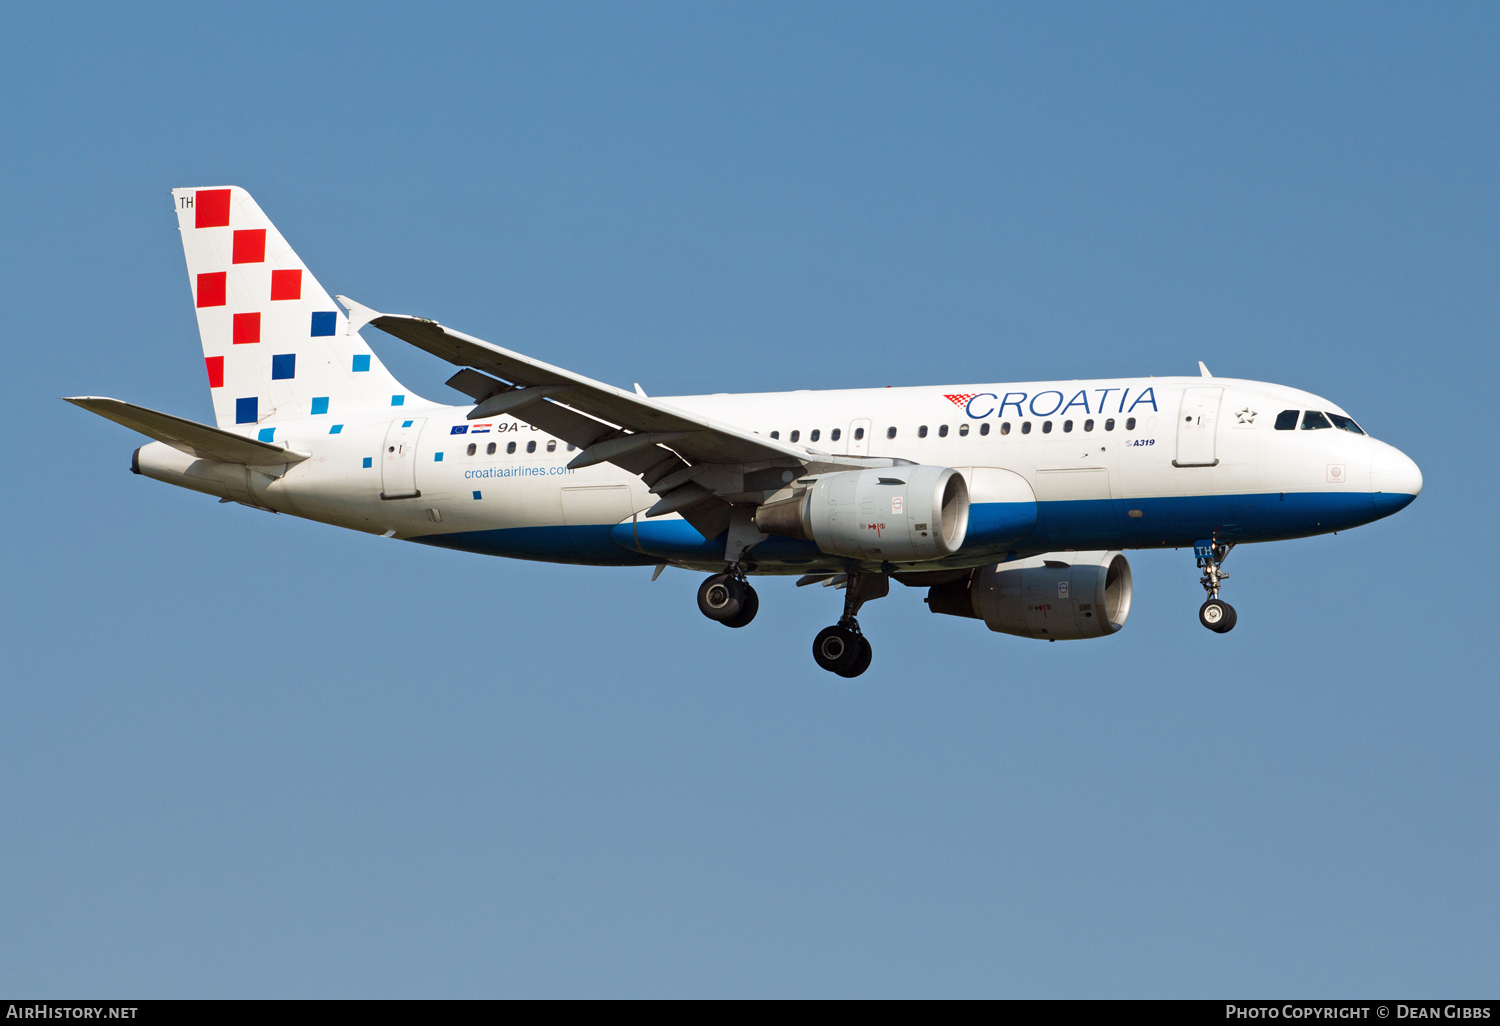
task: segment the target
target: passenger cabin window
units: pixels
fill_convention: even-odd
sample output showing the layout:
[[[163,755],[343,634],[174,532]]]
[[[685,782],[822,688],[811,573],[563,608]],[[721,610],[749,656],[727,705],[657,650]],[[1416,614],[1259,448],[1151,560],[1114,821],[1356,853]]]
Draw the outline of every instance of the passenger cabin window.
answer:
[[[1324,414],[1318,411],[1309,410],[1304,412],[1302,420],[1302,430],[1331,429],[1332,425]]]
[[[1065,433],[1073,431],[1074,423],[1072,420],[1066,420],[1063,425],[1063,429]]]
[[[1274,426],[1275,430],[1292,430],[1296,428],[1299,414],[1297,409],[1281,411],[1276,418]]]
[[[527,453],[535,453],[536,449],[536,441],[528,441],[526,449]]]
[[[840,440],[841,434],[841,429],[835,428],[830,432],[830,438],[832,441],[836,441]]]
[[[800,439],[800,430],[792,430],[789,435],[789,441],[794,442],[798,442]]]
[[[1023,435],[1031,433],[1032,428],[1032,424],[1028,421],[1021,424],[1021,432]]]
[[[1011,426],[1010,422],[1002,422],[1000,426],[1000,435],[1008,435],[1011,430]],[[984,427],[988,427],[987,423]]]
[[[477,450],[477,444],[470,442],[467,447],[467,455],[472,456],[476,454]]]
[[[554,438],[548,441],[546,447],[546,451],[550,453],[556,451],[557,442]]]
[[[1112,418],[1107,418],[1103,429],[1108,432],[1112,432],[1115,428],[1115,420]]]
[[[887,439],[895,439],[897,436],[897,428],[893,426],[887,428]]]
[[[506,450],[507,454],[514,454],[516,451],[516,442],[512,441],[508,443]]]
[[[1043,433],[1051,433],[1053,426],[1052,422],[1048,420],[1043,423],[1042,429]]]
[[[946,437],[949,432],[949,426],[945,424],[939,426],[938,433],[939,437]]]
[[[1329,412],[1327,415],[1333,423],[1335,428],[1362,435],[1366,433],[1350,418],[1336,413]]]
[[[1136,428],[1136,418],[1130,417],[1132,418],[1127,418],[1125,425],[1125,430],[1132,431]]]
[[[1084,421],[1083,430],[1086,432],[1093,432],[1096,423],[1091,418]]]
[[[860,427],[855,429],[854,436],[854,440],[862,440],[864,437],[864,428]]]
[[[928,425],[920,425],[918,431],[918,438],[926,438],[928,434]]]
[[[566,451],[571,452],[575,451],[575,446],[572,442],[567,445]]]
[[[961,437],[969,435],[969,425],[966,423],[960,425],[958,433]]]
[[[492,441],[487,444],[486,451],[487,455],[494,455],[497,451],[497,443]]]
[[[779,440],[780,436],[778,431],[770,431],[770,438]]]
[[[990,425],[987,421],[980,424],[980,435],[984,436],[990,434]]]
[[[813,429],[810,433],[809,437],[810,441],[815,442],[819,441],[820,437],[820,429]]]

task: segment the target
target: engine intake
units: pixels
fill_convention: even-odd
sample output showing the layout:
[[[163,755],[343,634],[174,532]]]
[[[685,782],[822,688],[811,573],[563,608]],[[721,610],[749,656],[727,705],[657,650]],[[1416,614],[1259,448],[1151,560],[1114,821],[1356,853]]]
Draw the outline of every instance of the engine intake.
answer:
[[[1127,558],[1119,551],[1051,553],[1029,559],[979,568],[965,578],[931,587],[927,601],[931,612],[983,619],[991,631],[1047,640],[1076,640],[1106,636],[1122,629],[1129,615],[1132,593],[1132,577]]]
[[[963,476],[951,468],[903,465],[894,467],[833,473],[799,481],[790,497],[759,506],[755,515],[755,526],[763,533],[812,540],[824,553],[852,558],[897,563],[938,559],[955,553],[963,544],[968,525],[969,495]]]

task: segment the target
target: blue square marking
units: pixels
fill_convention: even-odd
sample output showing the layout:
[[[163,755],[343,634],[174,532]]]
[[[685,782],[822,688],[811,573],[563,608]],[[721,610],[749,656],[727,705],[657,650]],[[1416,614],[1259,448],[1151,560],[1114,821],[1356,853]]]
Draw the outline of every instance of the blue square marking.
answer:
[[[329,397],[317,397],[313,398],[310,411],[312,415],[318,415],[327,414],[329,409]]]
[[[274,428],[261,429],[258,433],[258,439],[262,442],[269,442],[273,441],[274,435],[276,429]]]
[[[363,468],[368,469],[372,467],[372,457],[364,457],[362,464]]]
[[[344,424],[335,424],[330,429],[329,434],[331,435],[340,434],[343,428]]]
[[[413,424],[413,420],[407,420],[402,422],[402,428],[410,428]]]
[[[258,419],[258,397],[236,398],[236,424],[256,423]]]
[[[442,462],[444,458],[444,452],[436,452],[434,455],[434,462]]]
[[[368,372],[370,369],[371,357],[367,354],[353,356],[352,367],[352,372]]]
[[[473,491],[472,494],[474,500],[481,500],[482,496],[481,491]]]
[[[315,337],[322,336],[332,336],[336,333],[337,313],[332,311],[312,312],[311,317],[311,336]]]
[[[272,356],[272,372],[271,376],[273,380],[295,379],[295,364],[296,358],[295,354],[278,354]]]
[[[396,407],[404,405],[404,395],[392,395],[391,400],[391,406]]]

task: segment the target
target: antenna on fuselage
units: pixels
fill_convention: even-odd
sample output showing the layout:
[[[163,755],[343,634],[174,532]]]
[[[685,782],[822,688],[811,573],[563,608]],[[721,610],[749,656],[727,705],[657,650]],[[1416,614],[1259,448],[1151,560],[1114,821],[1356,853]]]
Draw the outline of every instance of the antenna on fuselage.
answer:
[[[1202,360],[1198,361],[1198,366],[1200,370],[1201,377],[1206,378],[1212,378],[1213,376]]]

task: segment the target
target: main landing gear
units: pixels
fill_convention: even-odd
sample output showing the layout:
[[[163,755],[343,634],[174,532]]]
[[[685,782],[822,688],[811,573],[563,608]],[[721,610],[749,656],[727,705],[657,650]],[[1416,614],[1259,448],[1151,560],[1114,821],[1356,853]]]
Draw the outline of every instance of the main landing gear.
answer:
[[[1229,576],[1221,571],[1222,564],[1234,546],[1210,540],[1195,542],[1194,549],[1197,565],[1203,572],[1200,583],[1209,596],[1199,609],[1199,619],[1203,626],[1218,633],[1226,633],[1233,629],[1237,621],[1237,616],[1233,607],[1219,598],[1221,582]]]
[[[758,612],[758,595],[736,565],[723,573],[710,576],[700,586],[697,597],[698,607],[705,616],[732,628],[744,627],[752,621]]]
[[[889,580],[884,574],[855,573],[847,575],[844,613],[838,623],[819,632],[813,643],[813,655],[817,666],[846,678],[858,677],[868,669],[872,660],[872,645],[862,633],[856,618],[859,609],[866,601],[885,596],[889,590]]]
[[[819,632],[813,644],[814,659],[821,668],[847,678],[857,677],[868,669],[872,661],[872,647],[861,631],[855,615],[865,602],[889,594],[889,581],[885,574],[855,573],[846,577],[844,613],[838,623]],[[700,611],[708,618],[733,628],[743,627],[753,620],[758,610],[758,597],[738,565],[731,565],[726,571],[706,578],[698,588],[697,600]]]

